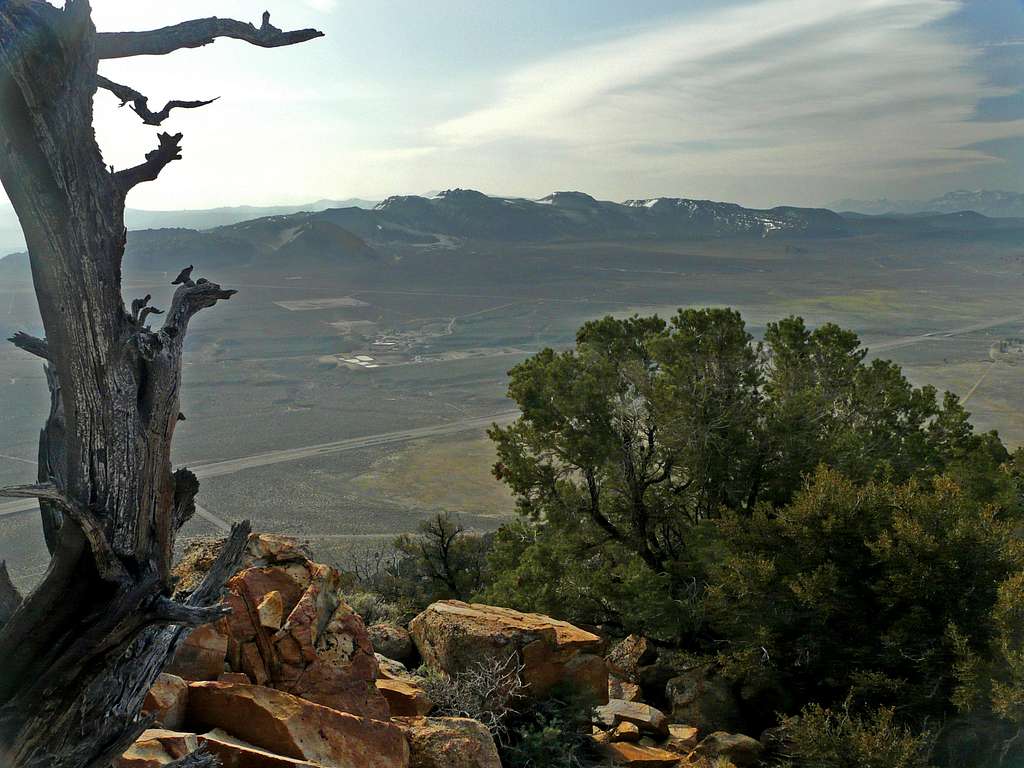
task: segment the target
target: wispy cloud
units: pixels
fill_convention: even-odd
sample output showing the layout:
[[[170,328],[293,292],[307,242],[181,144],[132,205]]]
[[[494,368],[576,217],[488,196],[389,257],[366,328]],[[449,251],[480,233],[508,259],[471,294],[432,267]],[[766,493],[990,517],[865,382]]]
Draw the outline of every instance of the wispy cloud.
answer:
[[[323,12],[329,12],[334,10],[337,6],[337,0],[304,0],[305,5],[315,10]]]
[[[984,124],[973,119],[979,99],[1010,93],[987,84],[972,65],[975,52],[935,25],[961,7],[955,0],[765,0],[657,26],[546,59],[509,74],[501,83],[494,101],[433,128],[437,142],[452,149],[477,151],[491,144],[524,142],[576,161],[608,163],[625,173],[754,176],[843,176],[881,179],[911,174],[946,173],[994,159],[970,144],[1024,134],[1024,120]]]

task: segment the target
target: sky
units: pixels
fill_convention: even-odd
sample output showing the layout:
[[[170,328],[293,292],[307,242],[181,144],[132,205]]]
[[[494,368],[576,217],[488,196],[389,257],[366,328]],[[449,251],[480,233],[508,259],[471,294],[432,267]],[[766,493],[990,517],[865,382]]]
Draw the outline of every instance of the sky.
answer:
[[[458,187],[535,198],[556,190],[582,190],[607,200],[676,195],[734,201],[749,205],[820,205],[844,198],[922,199],[961,187],[1024,190],[1024,0],[431,0],[259,0],[93,0],[93,17],[100,31],[151,28],[213,13],[257,22],[265,6],[279,28],[320,27],[327,37],[289,48],[264,50],[231,40],[166,56],[101,61],[100,73],[146,93],[154,105],[171,98],[220,100],[202,109],[176,111],[163,127],[184,133],[184,159],[168,167],[157,182],[135,188],[129,206],[154,209],[302,203],[322,198],[370,198]],[[155,144],[154,133],[105,91],[96,98],[96,133],[107,162],[119,168],[137,163]]]

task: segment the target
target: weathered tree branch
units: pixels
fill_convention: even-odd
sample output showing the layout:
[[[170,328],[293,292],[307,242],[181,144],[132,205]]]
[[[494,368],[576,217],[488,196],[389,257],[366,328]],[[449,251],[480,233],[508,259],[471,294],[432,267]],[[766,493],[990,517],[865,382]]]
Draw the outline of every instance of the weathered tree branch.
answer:
[[[199,489],[199,483],[194,473],[186,468],[182,468],[175,471],[174,476],[174,495],[173,530],[178,531],[196,512],[195,499]],[[177,419],[182,421],[184,417],[179,413]]]
[[[174,25],[150,31],[98,33],[96,37],[96,51],[99,59],[107,59],[146,55],[164,55],[183,48],[198,48],[212,43],[218,38],[233,38],[266,48],[288,46],[323,36],[323,32],[313,29],[307,29],[285,32],[269,23],[269,12],[264,12],[262,26],[258,28],[249,23],[215,17],[187,21]]]
[[[22,597],[12,582],[9,575],[5,562],[0,561],[0,627],[2,627],[22,602]]]
[[[48,361],[49,350],[46,340],[18,331],[8,340],[19,348]]]
[[[158,147],[145,155],[145,162],[113,174],[115,185],[124,197],[133,188],[141,183],[155,180],[163,169],[170,163],[181,158],[181,150],[180,143],[183,135],[179,133],[173,135],[163,132],[158,135]]]
[[[0,488],[0,497],[19,498],[32,498],[50,502],[59,506],[65,514],[78,525],[93,551],[98,572],[106,581],[123,582],[129,578],[123,564],[116,554],[107,537],[102,521],[97,518],[93,512],[67,496],[51,482],[37,484]]]
[[[202,309],[214,306],[220,300],[227,300],[238,291],[231,289],[221,289],[220,285],[201,278],[193,284],[190,280],[177,288],[173,296],[170,307],[161,332],[174,336],[185,329],[192,316]]]
[[[218,97],[208,100],[172,100],[167,102],[160,112],[153,112],[148,105],[148,98],[130,87],[117,83],[97,74],[97,87],[110,91],[121,100],[121,106],[131,104],[133,110],[142,120],[145,125],[159,126],[168,118],[172,109],[179,108],[191,109],[208,105],[216,101]]]

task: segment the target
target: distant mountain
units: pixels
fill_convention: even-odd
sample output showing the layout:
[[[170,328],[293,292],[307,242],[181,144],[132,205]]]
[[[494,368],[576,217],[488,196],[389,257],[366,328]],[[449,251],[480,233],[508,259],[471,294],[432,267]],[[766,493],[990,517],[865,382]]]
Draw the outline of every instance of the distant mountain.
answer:
[[[953,213],[965,211],[972,211],[990,217],[1024,217],[1024,193],[993,190],[958,190],[927,200],[908,200],[896,201],[887,199],[869,200],[858,200],[848,199],[839,201],[831,207],[837,210],[874,215],[896,214],[909,215],[925,213]]]
[[[538,200],[489,196],[474,190],[452,189],[429,196],[392,196],[371,208],[351,206],[275,214],[206,229],[178,227],[130,230],[124,264],[129,269],[171,271],[191,262],[211,266],[254,266],[273,269],[308,270],[363,264],[377,259],[380,249],[403,244],[426,245],[472,240],[502,242],[572,242],[679,241],[713,239],[813,238],[884,234],[902,238],[989,239],[1017,242],[1024,240],[1024,218],[993,218],[974,212],[896,214],[838,213],[827,209],[784,206],[757,210],[730,203],[679,198],[632,199],[622,203],[603,201],[581,192],[556,192]],[[9,259],[0,263],[0,270],[8,271],[25,262]],[[177,212],[210,215],[202,221],[211,221],[212,212]]]
[[[355,198],[343,200],[332,200],[324,199],[302,205],[258,207],[254,206],[223,207],[208,209],[176,210],[157,210],[127,209],[125,213],[126,224],[129,230],[158,229],[185,229],[204,230],[269,216],[289,215],[304,211],[317,212],[327,209],[353,207],[371,209],[379,202]],[[25,247],[19,223],[10,204],[1,204],[0,209],[0,256],[21,250]]]

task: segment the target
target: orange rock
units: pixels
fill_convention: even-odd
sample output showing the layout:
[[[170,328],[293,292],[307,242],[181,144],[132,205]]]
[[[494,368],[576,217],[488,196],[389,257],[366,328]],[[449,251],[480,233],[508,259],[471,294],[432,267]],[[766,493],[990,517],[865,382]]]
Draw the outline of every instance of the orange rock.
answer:
[[[224,670],[227,651],[227,636],[219,631],[216,625],[204,625],[193,630],[179,647],[165,671],[190,681],[207,680],[215,680]]]
[[[538,699],[557,685],[569,683],[591,693],[596,701],[607,701],[607,672],[604,661],[598,654],[604,644],[598,636],[567,623],[543,615],[522,613],[509,609],[457,601],[441,601],[431,605],[410,623],[410,630],[419,652],[426,663],[449,674],[456,674],[480,662],[505,662],[512,653],[517,653],[525,667],[523,677],[528,686],[527,694]]]
[[[256,607],[257,614],[261,626],[268,629],[279,630],[284,620],[284,605],[281,593],[275,590],[267,593]]]
[[[501,764],[493,738],[485,726],[476,720],[461,718],[396,718],[395,722],[405,731],[411,747],[411,768],[501,768]]]
[[[624,742],[615,742],[604,745],[603,749],[614,763],[639,768],[674,768],[680,765],[683,758],[679,755],[662,749]]]
[[[243,684],[251,684],[251,680],[245,673],[237,672],[224,672],[218,678],[218,682],[223,682]]]
[[[699,740],[699,730],[692,726],[677,724],[669,724],[669,736],[666,742],[666,747],[671,750],[683,754],[687,754],[693,750],[697,745]]]
[[[159,768],[185,756],[195,750],[198,745],[196,736],[192,734],[162,729],[150,729],[143,732],[133,745],[121,756],[113,762],[113,768]]]
[[[396,716],[413,717],[427,715],[434,706],[421,687],[406,679],[382,678],[375,681],[377,689],[382,693],[388,704],[391,715]]]
[[[239,739],[219,729],[197,736],[198,742],[219,759],[222,768],[318,768],[317,764],[302,760],[298,760],[274,754]]]
[[[161,673],[147,693],[143,706],[143,711],[148,714],[154,714],[159,725],[166,729],[176,730],[182,726],[186,710],[188,690],[188,684],[180,677],[167,673]]]
[[[597,707],[594,711],[595,722],[607,728],[612,728],[623,722],[629,722],[636,725],[644,731],[664,736],[669,734],[669,724],[667,716],[659,710],[646,704],[616,699],[610,699],[607,704]]]
[[[637,702],[642,701],[642,693],[641,688],[638,684],[627,681],[610,674],[608,685],[608,693],[609,699],[620,699],[628,701]]]
[[[249,544],[260,553],[260,561],[275,563],[246,569],[229,579],[227,599],[234,612],[218,624],[230,637],[230,659],[233,670],[245,672],[256,684],[269,685],[341,711],[380,719],[388,716],[388,703],[374,685],[378,670],[371,643],[361,618],[340,599],[341,575],[336,569],[306,559],[300,550],[274,539],[262,538]]]
[[[407,768],[409,759],[409,748],[401,731],[393,724],[337,711],[267,687],[214,682],[198,682],[190,685],[187,722],[210,729],[219,729],[271,753],[298,760],[304,760],[334,768]]]

